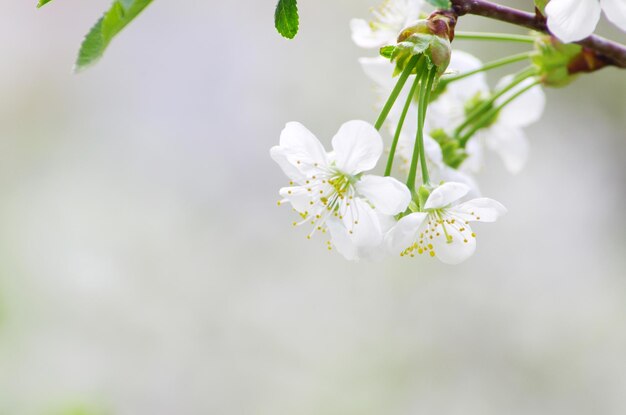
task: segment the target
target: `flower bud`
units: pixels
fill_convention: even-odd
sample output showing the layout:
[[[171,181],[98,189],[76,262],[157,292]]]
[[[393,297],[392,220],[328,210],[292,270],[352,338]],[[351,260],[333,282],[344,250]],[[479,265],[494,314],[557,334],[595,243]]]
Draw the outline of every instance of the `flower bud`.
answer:
[[[439,77],[444,73],[450,61],[451,55],[451,47],[450,42],[454,36],[454,28],[457,21],[451,13],[443,11],[437,11],[432,14],[426,19],[420,20],[402,30],[397,40],[397,45],[391,50],[387,47],[380,51],[382,55],[388,57],[396,63],[396,74],[402,72],[413,56],[424,56],[428,58],[428,64],[436,66]]]

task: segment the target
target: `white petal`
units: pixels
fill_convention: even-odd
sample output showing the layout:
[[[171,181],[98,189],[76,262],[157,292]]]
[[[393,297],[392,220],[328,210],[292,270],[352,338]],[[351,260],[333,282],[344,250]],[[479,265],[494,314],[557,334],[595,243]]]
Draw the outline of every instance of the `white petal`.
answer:
[[[308,129],[298,122],[288,122],[281,133],[279,147],[283,150],[282,155],[296,168],[305,175],[316,169],[315,165],[324,166],[327,164],[326,153],[322,145],[319,141]]]
[[[354,261],[359,260],[357,247],[354,243],[347,230],[341,221],[333,219],[329,219],[326,223],[331,236],[331,242],[337,251],[348,260]]]
[[[396,82],[393,76],[393,73],[395,65],[391,63],[388,59],[379,56],[374,58],[359,58],[359,62],[365,74],[374,82],[389,92],[392,90]]]
[[[331,238],[332,244],[338,252],[348,260],[357,261],[362,260],[377,261],[381,260],[386,256],[386,252],[382,244],[371,246],[361,246],[357,245],[341,221],[334,218],[328,221],[327,225]]]
[[[484,131],[487,145],[490,149],[498,153],[508,171],[513,174],[519,173],[523,168],[528,160],[529,150],[529,146],[528,141],[522,129],[518,127],[509,127],[496,123],[491,127]]]
[[[485,72],[479,72],[479,73],[451,83],[446,89],[446,93],[452,94],[458,99],[462,101],[466,101],[472,98],[478,93],[482,92],[487,93],[489,89],[487,82]],[[483,62],[471,54],[458,50],[453,50],[449,67],[450,71],[457,74],[462,74],[479,68],[483,66]]]
[[[385,244],[391,255],[399,255],[404,251],[415,243],[420,227],[427,217],[427,214],[422,212],[416,212],[408,215],[400,219],[396,225],[385,235]]]
[[[443,156],[441,147],[437,141],[433,139],[430,135],[424,135],[424,147],[427,157],[430,162],[434,164],[438,167],[442,167],[444,165],[443,160]]]
[[[536,122],[540,119],[545,109],[546,103],[546,98],[543,90],[539,84],[524,92],[503,108],[498,116],[497,122],[505,123],[509,125],[522,126],[526,126]],[[497,100],[495,104],[500,104],[517,92],[535,82],[532,77],[524,81],[509,91]],[[496,89],[500,89],[511,83],[514,76],[510,75],[503,78],[497,85]]]
[[[385,177],[370,175],[365,175],[357,182],[356,187],[357,193],[365,197],[373,205],[375,209],[386,215],[395,215],[405,211],[411,200],[411,195],[409,190],[403,183],[392,177]]]
[[[383,235],[380,222],[376,211],[365,201],[357,197],[350,201],[349,204],[345,203],[339,213],[342,216],[344,225],[351,234],[352,240],[359,246],[375,246],[380,244],[383,239]]]
[[[483,138],[484,134],[484,130],[476,132],[478,133],[468,141],[465,148],[468,158],[464,160],[461,166],[461,169],[475,174],[480,172],[484,164],[484,142]]]
[[[471,257],[475,251],[476,247],[476,239],[471,236],[472,230],[465,224],[464,231],[460,231],[458,227],[449,225],[445,227],[449,239],[441,231],[439,236],[431,240],[434,249],[435,255],[441,262],[452,265],[461,263]]]
[[[462,218],[467,221],[494,222],[503,215],[507,213],[507,209],[500,203],[492,199],[486,198],[477,198],[458,205],[450,209],[450,212],[458,215]]]
[[[289,201],[295,210],[301,213],[305,212],[310,211],[311,207],[310,203],[312,199],[309,192],[304,187],[296,186],[294,187],[287,187],[281,188],[279,192],[281,196]]]
[[[599,20],[601,9],[599,0],[551,0],[545,8],[548,27],[553,34],[566,43],[577,41],[583,39],[592,34]]]
[[[354,120],[344,123],[332,140],[332,144],[335,154],[336,165],[343,172],[354,175],[374,168],[383,151],[383,141],[378,131],[370,124],[364,121]]]
[[[460,170],[455,169],[445,166],[437,171],[436,181],[451,182],[455,182],[462,183],[468,186],[470,190],[466,196],[473,198],[480,197],[481,193],[478,184],[474,178],[469,174]]]
[[[296,166],[289,161],[286,153],[285,149],[279,146],[275,146],[270,149],[270,155],[272,159],[276,162],[283,171],[285,175],[298,184],[302,184],[306,179],[306,175],[301,172]]]
[[[377,48],[394,43],[397,33],[391,30],[381,29],[373,30],[369,22],[362,19],[352,19],[350,22],[350,26],[352,34],[352,39],[357,46],[364,48]]]
[[[626,31],[626,1],[622,0],[601,0],[601,6],[605,14],[610,21],[622,30]]]
[[[467,194],[470,189],[467,185],[455,182],[447,182],[438,187],[433,190],[425,204],[424,209],[437,209],[445,207],[458,200]]]

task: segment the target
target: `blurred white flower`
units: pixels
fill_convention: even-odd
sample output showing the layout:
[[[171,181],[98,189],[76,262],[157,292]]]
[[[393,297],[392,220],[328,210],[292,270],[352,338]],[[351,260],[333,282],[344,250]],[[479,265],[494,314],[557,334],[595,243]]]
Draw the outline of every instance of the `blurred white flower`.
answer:
[[[404,184],[393,178],[361,174],[374,168],[382,153],[383,145],[379,132],[367,122],[354,120],[343,124],[332,140],[333,152],[327,153],[317,138],[300,123],[292,122],[287,124],[280,137],[280,145],[272,148],[269,153],[291,180],[290,186],[279,190],[284,199],[278,203],[289,202],[303,219],[297,225],[309,222],[315,226],[309,237],[317,230],[324,231],[329,227],[336,249],[349,259],[358,259],[365,254],[358,255],[360,248],[381,246],[383,238],[383,222],[380,216],[392,216],[406,210],[411,198],[410,192]]]
[[[427,134],[432,130],[440,128],[446,129],[450,127],[461,123],[465,115],[465,106],[467,102],[478,94],[487,94],[489,90],[485,74],[481,72],[463,79],[450,83],[439,97],[429,105],[425,124],[425,132],[424,141],[429,171],[433,182],[448,181],[463,182],[472,188],[471,195],[477,197],[480,193],[476,182],[471,175],[464,171],[451,168],[444,163],[441,148],[437,142]],[[361,58],[359,61],[365,73],[375,84],[380,98],[379,102],[381,107],[384,99],[389,95],[395,84],[393,73],[394,65],[382,57],[375,58]],[[397,154],[401,161],[400,167],[407,172],[412,156],[417,129],[417,104],[415,100],[409,109],[399,138]],[[482,62],[471,54],[454,49],[448,71],[454,74],[465,73],[482,67]],[[394,135],[404,102],[406,101],[409,88],[405,88],[389,115],[387,124],[390,134]]]
[[[394,44],[400,32],[411,23],[419,18],[419,14],[423,10],[424,0],[385,0],[381,5],[372,10],[373,20],[369,21],[362,19],[352,19],[350,23],[352,34],[352,38],[356,45],[363,48],[378,48],[385,45]]]
[[[514,174],[520,172],[527,162],[529,151],[529,145],[523,128],[538,121],[542,115],[546,104],[546,98],[541,86],[537,85],[526,91],[501,109],[493,123],[489,126],[478,131],[467,143],[466,150],[469,155],[468,159],[463,163],[462,167],[473,172],[479,171],[483,163],[483,150],[485,146],[499,155],[508,171]],[[495,105],[499,105],[521,90],[530,86],[536,80],[530,77],[496,100]],[[510,75],[503,78],[498,84],[496,91],[511,83],[514,76]]]
[[[423,212],[412,213],[400,219],[396,225],[387,233],[385,240],[386,245],[391,255],[412,256],[416,254],[426,254],[448,264],[458,264],[469,258],[474,253],[476,246],[476,237],[469,225],[470,221],[493,222],[506,213],[506,208],[496,201],[488,198],[473,199],[463,203],[457,204],[459,200],[468,194],[469,187],[460,183],[448,182],[434,189],[428,198],[423,208]]]
[[[552,33],[564,42],[574,42],[585,38],[592,34],[600,18],[601,12],[603,10],[607,18],[618,27],[626,31],[626,0],[551,0],[547,5],[545,9],[548,27]]]
[[[431,129],[447,129],[451,126],[460,124],[465,116],[465,111],[467,102],[478,95],[483,96],[489,94],[489,88],[487,81],[485,72],[480,72],[465,78],[449,83],[443,93],[429,105],[427,116],[427,126]],[[457,50],[453,50],[448,72],[452,75],[463,74],[479,69],[483,66],[483,62],[471,54]]]

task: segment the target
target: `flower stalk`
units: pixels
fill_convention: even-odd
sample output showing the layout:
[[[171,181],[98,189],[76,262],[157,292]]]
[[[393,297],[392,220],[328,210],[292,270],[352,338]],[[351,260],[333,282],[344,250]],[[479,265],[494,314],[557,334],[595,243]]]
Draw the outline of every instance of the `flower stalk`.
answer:
[[[456,128],[454,135],[459,137],[463,131],[478,119],[480,119],[493,105],[496,100],[503,95],[527,79],[535,75],[537,70],[533,67],[530,67],[522,71],[511,81],[511,83],[494,94],[488,99],[468,114],[465,120],[460,126]]]
[[[516,92],[502,103],[484,113],[471,129],[463,136],[459,138],[459,142],[462,147],[464,147],[472,136],[479,130],[487,126],[492,119],[505,107],[517,98],[532,88],[536,86],[542,82],[540,80],[536,80],[523,88]]]
[[[384,106],[375,124],[375,129],[380,130],[390,111],[402,90],[408,78],[417,65],[420,56],[413,56],[410,60],[402,72],[396,84]]]
[[[511,34],[499,33],[475,32],[455,31],[455,39],[475,40],[498,41],[528,43],[532,44],[535,40],[535,36]]]

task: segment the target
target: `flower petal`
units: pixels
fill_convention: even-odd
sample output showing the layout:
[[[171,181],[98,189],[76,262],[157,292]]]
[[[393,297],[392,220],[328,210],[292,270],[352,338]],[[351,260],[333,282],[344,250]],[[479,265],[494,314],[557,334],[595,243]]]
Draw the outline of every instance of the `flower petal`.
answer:
[[[522,129],[518,127],[509,127],[497,123],[484,132],[487,146],[492,150],[498,153],[508,171],[515,175],[523,169],[528,159],[529,153],[529,146],[528,141]]]
[[[357,261],[361,260],[378,261],[383,259],[387,253],[382,244],[370,246],[358,246],[341,221],[333,218],[326,223],[331,237],[332,244],[338,252],[348,260]]]
[[[454,182],[447,182],[438,187],[433,190],[425,204],[424,209],[437,209],[445,207],[465,196],[471,189],[465,184]]]
[[[385,93],[390,93],[395,83],[393,75],[395,65],[388,60],[380,56],[373,58],[366,57],[362,58],[359,58],[359,62],[366,76],[376,83],[378,85],[383,88]]]
[[[481,72],[451,83],[447,87],[445,92],[454,95],[459,100],[464,102],[472,98],[478,93],[482,92],[487,93],[489,89],[486,78],[485,72]],[[456,72],[459,74],[466,73],[479,68],[483,66],[483,62],[471,54],[455,49],[452,53],[449,67],[451,71]]]
[[[499,123],[516,126],[526,126],[536,122],[540,119],[545,109],[546,103],[546,98],[543,90],[539,84],[524,92],[503,108],[499,113],[497,121]],[[535,81],[533,77],[522,82],[502,96],[496,101],[496,105],[500,104],[522,89],[527,87]],[[497,90],[502,88],[509,84],[513,79],[513,75],[503,77],[496,87]]]
[[[608,20],[610,21],[622,30],[626,32],[626,2],[623,0],[601,0],[601,6]]]
[[[600,2],[597,0],[551,0],[547,5],[545,9],[548,27],[554,35],[564,42],[568,43],[580,40],[592,34],[599,20],[601,11]]]
[[[385,177],[370,175],[364,175],[356,184],[356,192],[364,197],[373,205],[375,209],[386,215],[394,215],[405,211],[411,200],[411,195],[409,190],[403,183],[392,177]]]
[[[365,201],[358,197],[349,202],[345,203],[339,213],[345,227],[350,234],[355,244],[359,246],[375,246],[380,244],[383,239],[383,235],[380,222],[375,210]]]
[[[332,140],[332,144],[335,154],[336,166],[345,173],[354,175],[374,168],[383,151],[383,141],[378,131],[370,124],[364,121],[356,120],[344,123]]]
[[[458,227],[454,226],[446,226],[447,237],[443,234],[431,240],[434,249],[435,255],[441,262],[453,265],[461,263],[471,257],[475,251],[476,247],[476,239],[471,235],[472,231],[466,224],[464,230],[460,231]]]
[[[454,169],[448,166],[443,166],[442,168],[436,171],[437,175],[431,177],[435,178],[436,176],[435,182],[441,181],[448,182],[456,182],[461,183],[466,185],[471,189],[466,196],[474,198],[480,197],[481,193],[478,184],[474,178],[469,174],[465,172],[460,170]]]
[[[279,194],[284,198],[290,202],[294,209],[300,213],[304,213],[308,211],[311,207],[310,203],[312,199],[309,192],[303,187],[297,186],[292,187],[284,187],[279,190]]]
[[[450,212],[459,216],[466,221],[494,222],[500,217],[507,213],[507,209],[500,203],[490,198],[477,198],[458,205],[450,209]]]
[[[395,31],[386,29],[373,29],[369,22],[363,19],[352,19],[350,22],[350,26],[352,34],[352,39],[357,46],[364,48],[378,48],[393,42],[398,35]]]
[[[385,236],[385,244],[388,251],[393,255],[399,255],[415,243],[420,227],[428,215],[423,212],[416,212],[403,217],[398,222]]]
[[[275,146],[270,149],[270,156],[279,166],[282,169],[286,176],[296,183],[301,184],[306,180],[306,175],[304,174],[289,161],[285,149],[279,146]]]
[[[334,219],[329,219],[326,223],[331,236],[331,241],[336,250],[347,260],[355,261],[359,260],[357,249],[357,247],[354,243],[347,230],[341,221]]]
[[[325,150],[320,142],[308,129],[298,122],[288,122],[281,133],[279,147],[283,150],[282,154],[287,160],[290,163],[305,175],[317,170],[316,165],[323,166],[327,165],[327,158]],[[280,165],[281,163],[275,159]]]
[[[477,132],[476,136],[473,137],[467,142],[465,150],[468,155],[467,159],[462,162],[461,168],[472,173],[477,173],[481,171],[484,164],[484,152],[483,147],[484,145],[483,140],[484,134],[484,130]]]

